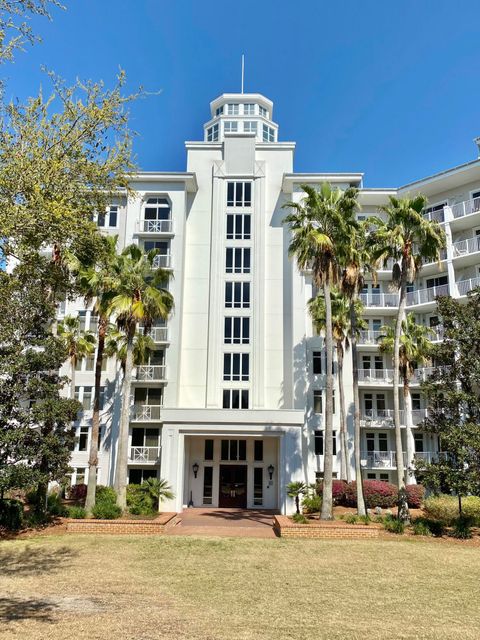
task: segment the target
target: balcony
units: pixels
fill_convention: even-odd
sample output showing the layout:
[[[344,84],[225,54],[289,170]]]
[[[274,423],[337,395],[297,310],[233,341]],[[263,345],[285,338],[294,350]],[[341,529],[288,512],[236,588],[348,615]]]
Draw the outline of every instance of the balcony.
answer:
[[[367,452],[361,452],[361,458],[366,461],[365,467],[371,469],[396,469],[396,455],[395,451],[369,451]]]
[[[143,220],[137,221],[137,233],[142,234],[149,235],[153,235],[172,234],[172,229],[173,227],[171,218],[167,220]]]
[[[161,405],[134,405],[131,409],[131,421],[144,422],[154,421],[157,422],[160,420],[160,416],[162,407]]]
[[[361,420],[361,426],[368,428],[394,428],[394,409],[377,410],[373,409],[371,410],[364,410]],[[427,409],[412,410],[412,423],[415,427],[427,417]],[[405,426],[405,411],[400,409],[400,417],[401,425]]]
[[[480,252],[480,235],[478,235],[473,237],[453,243],[453,258]]]
[[[438,261],[443,261],[447,259],[447,250],[445,249],[441,249],[439,253],[439,256],[437,260],[425,259],[422,260],[422,265],[427,265],[431,264],[435,265],[438,264]]]
[[[392,384],[393,380],[393,369],[359,369],[359,382],[363,383],[380,384],[378,383]]]
[[[385,260],[384,260],[382,264],[378,266],[377,271],[387,271],[391,273],[393,267],[396,262],[393,258],[389,258]]]
[[[360,332],[358,340],[358,344],[373,345],[378,345],[378,338],[384,334],[384,332],[377,330],[364,330]]]
[[[136,368],[136,381],[145,381],[149,382],[154,381],[166,381],[166,365],[141,365]]]
[[[155,446],[134,446],[130,447],[129,456],[129,463],[135,464],[158,463],[160,456],[160,445]]]
[[[425,212],[423,213],[423,217],[431,222],[437,222],[441,224],[445,221],[445,217],[444,210],[442,207],[442,209],[438,209],[433,211]]]
[[[407,293],[407,306],[417,305],[430,303],[435,301],[438,296],[444,296],[449,295],[449,289],[448,284],[444,284],[446,285],[441,285],[418,290]]]
[[[397,293],[360,293],[360,299],[363,305],[367,307],[379,308],[383,308],[388,307],[394,308],[398,306],[398,300],[399,298]]]
[[[159,268],[169,269],[172,265],[171,254],[169,253],[165,253],[163,254],[159,254],[154,257],[153,262],[153,267],[158,269]]]
[[[480,276],[478,277],[460,281],[456,283],[457,285],[459,295],[462,296],[466,295],[467,293],[480,286]]]
[[[433,367],[424,367],[416,369],[413,373],[413,375],[410,380],[411,383],[420,383],[425,381],[429,379],[430,375],[433,373],[434,369]]]
[[[151,327],[148,333],[148,335],[152,338],[155,343],[164,343],[168,342],[168,329],[165,325],[161,327]],[[139,327],[139,333],[145,333],[144,327]]]
[[[453,216],[455,219],[463,217],[480,211],[480,196],[454,205],[453,204],[451,208]]]

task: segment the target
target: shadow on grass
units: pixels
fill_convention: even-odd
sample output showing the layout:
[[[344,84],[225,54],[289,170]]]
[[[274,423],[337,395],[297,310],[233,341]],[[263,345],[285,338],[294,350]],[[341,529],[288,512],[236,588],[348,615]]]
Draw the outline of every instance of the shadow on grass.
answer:
[[[3,576],[9,575],[22,576],[26,576],[44,573],[53,573],[62,570],[72,559],[78,555],[78,552],[68,547],[64,547],[52,549],[48,549],[36,546],[27,546],[21,550],[10,549],[6,550],[0,549],[0,574]]]
[[[0,597],[0,624],[31,619],[42,622],[48,623],[53,621],[52,614],[57,607],[50,601],[32,598],[4,597]]]

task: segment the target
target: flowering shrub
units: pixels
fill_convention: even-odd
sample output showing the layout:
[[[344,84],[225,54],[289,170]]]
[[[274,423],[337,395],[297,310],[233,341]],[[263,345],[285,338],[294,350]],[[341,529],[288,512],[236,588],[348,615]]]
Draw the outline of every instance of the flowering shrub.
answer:
[[[396,486],[386,482],[374,480],[365,480],[363,484],[365,504],[367,508],[381,507],[384,508],[391,508],[397,504],[397,496],[398,492]],[[346,486],[345,503],[348,506],[357,507],[356,482],[352,482]]]
[[[345,500],[345,496],[348,486],[346,482],[342,480],[333,479],[332,484],[332,493],[333,503],[336,505],[344,504]],[[317,494],[321,496],[322,494],[323,486],[322,482],[318,482],[316,490]]]
[[[71,500],[78,501],[82,501],[86,498],[87,490],[87,484],[77,484],[71,486],[68,490],[68,496]]]
[[[415,485],[407,485],[406,488],[407,498],[409,508],[420,508],[422,504],[425,493],[425,490],[423,486],[419,484]]]

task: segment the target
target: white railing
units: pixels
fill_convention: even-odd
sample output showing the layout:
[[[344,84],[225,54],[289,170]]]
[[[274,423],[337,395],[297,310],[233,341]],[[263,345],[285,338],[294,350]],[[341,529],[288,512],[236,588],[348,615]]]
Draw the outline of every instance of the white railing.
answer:
[[[458,290],[460,296],[465,295],[470,291],[480,286],[480,275],[479,277],[467,279],[467,280],[460,281],[456,282]]]
[[[410,380],[411,383],[419,383],[428,380],[428,379],[434,371],[434,367],[423,367],[415,370]]]
[[[425,218],[430,221],[434,221],[439,223],[443,223],[445,219],[444,210],[443,208],[437,210],[426,212],[423,213],[424,218]]]
[[[167,220],[142,220],[138,222],[138,228],[141,233],[156,234],[167,233],[171,233],[172,229],[172,220],[171,219]]]
[[[154,342],[159,343],[164,342],[168,342],[168,328],[164,326],[165,327],[151,327],[148,333],[148,335],[152,338]],[[144,327],[139,327],[139,333],[145,333]]]
[[[393,380],[393,369],[359,369],[359,381],[362,382],[372,383],[385,382],[391,383]]]
[[[396,455],[395,451],[369,451],[367,452],[361,452],[361,458],[366,461],[366,468],[373,468],[396,469]]]
[[[134,405],[131,409],[131,421],[156,421],[160,420],[162,405]]]
[[[384,260],[382,264],[378,266],[378,271],[392,271],[394,265],[396,261],[392,258],[387,258],[389,259]]]
[[[423,259],[422,262],[423,265],[430,264],[436,264],[439,260],[442,261],[447,259],[447,250],[445,249],[441,249],[443,250],[440,250],[438,259]]]
[[[154,257],[153,262],[153,267],[156,268],[170,268],[172,263],[171,259],[171,255],[170,253],[166,253],[164,254],[159,254]]]
[[[359,335],[358,342],[360,344],[378,344],[378,338],[382,335],[384,335],[384,332],[377,330],[362,330]]]
[[[480,251],[480,235],[466,239],[458,241],[453,243],[453,247],[454,257],[458,257],[478,252]]]
[[[480,211],[480,196],[451,206],[452,212],[454,218],[459,218]]]
[[[422,452],[415,452],[413,458],[415,460],[422,460],[426,462],[426,463],[430,463],[436,460],[440,457],[438,452],[426,451]]]
[[[166,365],[141,365],[136,368],[136,379],[140,381],[158,381],[166,379]]]
[[[371,410],[364,410],[362,417],[362,421],[366,427],[373,426],[377,424],[383,427],[394,427],[394,409],[377,410],[373,409]],[[412,424],[417,425],[427,417],[427,409],[422,409],[420,410],[412,410]],[[400,411],[400,420],[402,425],[406,425],[405,416],[405,412],[402,408]]]
[[[419,304],[423,304],[435,301],[438,296],[445,296],[449,294],[449,289],[447,284],[441,285],[418,290],[407,293],[407,306],[410,306]]]
[[[158,461],[160,456],[160,446],[131,446],[129,456],[129,461],[133,463],[147,463],[149,462],[154,463]]]
[[[362,304],[368,307],[398,307],[398,294],[394,293],[361,293],[360,298]]]

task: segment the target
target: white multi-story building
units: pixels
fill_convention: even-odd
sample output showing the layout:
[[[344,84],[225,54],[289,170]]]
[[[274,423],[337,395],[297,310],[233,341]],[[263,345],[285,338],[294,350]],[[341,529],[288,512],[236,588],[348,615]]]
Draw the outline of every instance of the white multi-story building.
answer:
[[[119,234],[119,248],[131,243],[159,250],[158,265],[173,270],[170,287],[176,307],[167,324],[154,327],[152,334],[157,348],[149,364],[137,367],[133,391],[128,469],[130,482],[138,482],[155,475],[170,482],[176,497],[166,508],[180,512],[186,506],[266,508],[289,512],[293,506],[286,495],[286,485],[293,480],[312,482],[323,473],[323,450],[325,363],[322,337],[315,335],[305,305],[314,292],[310,274],[300,272],[288,256],[289,230],[283,223],[285,202],[302,198],[301,183],[318,185],[326,181],[339,188],[359,187],[361,208],[358,218],[378,213],[377,208],[387,203],[389,195],[425,194],[431,203],[425,214],[444,226],[449,244],[440,264],[425,264],[408,297],[408,311],[414,312],[419,323],[434,327],[439,340],[443,331],[436,310],[435,296],[446,293],[460,298],[480,283],[480,158],[397,189],[363,189],[363,174],[299,174],[293,172],[294,142],[279,142],[272,102],[260,94],[224,94],[211,103],[211,119],[205,124],[203,142],[187,142],[187,171],[183,173],[143,172],[131,177],[136,197],[118,198],[98,221],[104,232]],[[399,297],[390,285],[391,264],[386,266],[376,285],[368,282],[362,295],[368,327],[359,341],[360,394],[362,429],[362,455],[366,477],[395,481],[396,463],[394,449],[392,371],[391,358],[380,353],[375,339],[381,326],[392,321]],[[114,358],[105,362],[99,462],[99,483],[112,484],[118,431],[121,374]],[[86,481],[93,387],[93,357],[82,361],[76,376],[76,393],[84,408],[77,426],[78,441],[72,456],[73,484]],[[348,456],[351,478],[353,471],[352,377],[348,353],[344,364],[349,437]],[[412,383],[414,425],[422,420],[425,411],[418,384],[428,372],[419,368]],[[415,453],[428,458],[437,448],[432,437],[415,429]],[[80,314],[84,328],[95,329],[96,321],[80,302],[67,304],[62,313]],[[340,437],[335,438],[334,472],[340,472]],[[333,425],[338,436],[338,401]]]

